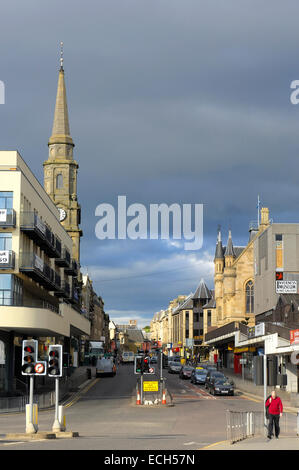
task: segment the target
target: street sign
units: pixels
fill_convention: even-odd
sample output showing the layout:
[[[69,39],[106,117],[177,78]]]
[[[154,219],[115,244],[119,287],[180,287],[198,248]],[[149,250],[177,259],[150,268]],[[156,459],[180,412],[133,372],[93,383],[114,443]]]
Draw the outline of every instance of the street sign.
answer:
[[[46,361],[40,361],[36,363],[34,369],[36,374],[39,375],[46,375]]]
[[[146,392],[157,392],[159,389],[158,381],[144,381],[143,384],[143,391]]]
[[[154,368],[149,368],[149,372],[150,374],[154,374],[155,371]]]

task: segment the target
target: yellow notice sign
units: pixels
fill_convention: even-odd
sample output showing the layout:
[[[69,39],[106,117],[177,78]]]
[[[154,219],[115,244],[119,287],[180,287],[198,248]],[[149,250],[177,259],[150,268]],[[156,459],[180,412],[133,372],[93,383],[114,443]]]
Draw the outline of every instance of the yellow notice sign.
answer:
[[[146,392],[157,392],[158,390],[158,381],[144,381],[143,384],[143,391]]]

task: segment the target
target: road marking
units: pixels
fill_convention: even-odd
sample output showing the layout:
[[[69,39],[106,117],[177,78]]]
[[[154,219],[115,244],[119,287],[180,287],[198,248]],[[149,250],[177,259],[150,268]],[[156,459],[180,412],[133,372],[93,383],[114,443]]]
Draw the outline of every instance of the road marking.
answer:
[[[100,379],[101,378],[96,378],[94,381],[81,391],[68,403],[65,405],[63,406],[66,408],[70,407],[77,403],[81,397],[85,395]]]
[[[212,447],[214,447],[221,444],[229,444],[229,441],[225,440],[221,441],[219,441],[212,444],[210,444],[199,449],[200,450],[204,450],[208,449]]]

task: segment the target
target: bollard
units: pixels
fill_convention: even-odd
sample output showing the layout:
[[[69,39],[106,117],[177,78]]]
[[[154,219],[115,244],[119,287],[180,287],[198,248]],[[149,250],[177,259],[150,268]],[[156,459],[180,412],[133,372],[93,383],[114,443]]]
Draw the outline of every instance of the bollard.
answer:
[[[141,403],[141,401],[139,389],[137,389],[137,394],[136,405],[140,405]]]
[[[26,433],[29,434],[33,434],[37,432],[38,430],[38,406],[37,404],[29,405],[31,404],[26,404]],[[31,415],[32,417],[32,422],[31,419]],[[32,409],[31,411],[31,407],[32,405]]]
[[[61,405],[59,406],[58,417],[59,415],[58,419],[60,426],[60,430],[64,432],[65,430],[66,432],[66,421],[65,410],[64,406]]]

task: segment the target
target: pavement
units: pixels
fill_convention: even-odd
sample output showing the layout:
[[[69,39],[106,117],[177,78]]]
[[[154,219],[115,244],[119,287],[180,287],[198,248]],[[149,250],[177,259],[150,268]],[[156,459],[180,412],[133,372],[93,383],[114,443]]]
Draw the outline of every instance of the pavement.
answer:
[[[278,451],[285,450],[299,450],[299,436],[280,436],[279,439],[273,439],[269,440],[265,437],[261,436],[251,437],[237,443],[231,444],[227,441],[221,441],[204,447],[200,450],[227,450],[231,451],[238,450],[238,451],[243,450],[247,451],[254,450]]]

